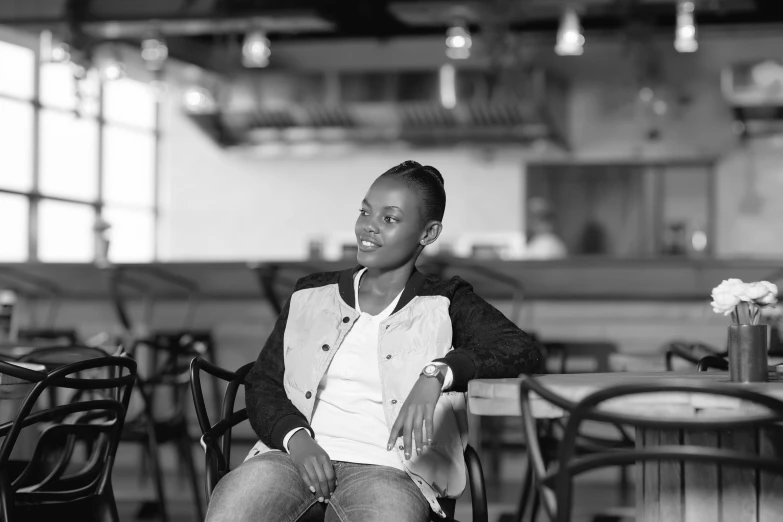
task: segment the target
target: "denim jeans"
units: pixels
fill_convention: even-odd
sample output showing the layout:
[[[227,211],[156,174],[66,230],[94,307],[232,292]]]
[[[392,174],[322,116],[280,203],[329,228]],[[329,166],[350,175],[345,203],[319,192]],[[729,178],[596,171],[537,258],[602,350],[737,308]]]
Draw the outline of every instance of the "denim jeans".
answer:
[[[211,497],[206,518],[206,522],[293,522],[315,516],[327,522],[428,522],[430,515],[429,505],[422,493],[406,473],[390,467],[339,462],[333,462],[337,485],[329,504],[319,503],[303,481],[288,454],[280,451],[272,451],[251,458],[221,479]]]

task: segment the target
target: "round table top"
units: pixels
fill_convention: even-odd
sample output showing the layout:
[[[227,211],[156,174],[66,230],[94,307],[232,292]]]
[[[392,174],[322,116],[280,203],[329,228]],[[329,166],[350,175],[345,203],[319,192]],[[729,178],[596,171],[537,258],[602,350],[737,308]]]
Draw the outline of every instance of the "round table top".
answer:
[[[639,382],[643,380],[669,381],[696,380],[730,384],[783,400],[783,381],[741,384],[729,383],[728,372],[705,372],[685,371],[681,372],[628,372],[543,375],[537,377],[540,383],[570,401],[577,402],[591,393],[609,386]],[[734,398],[686,392],[670,392],[629,396],[612,400],[605,405],[612,410],[620,413],[678,416],[717,415],[729,413],[737,414],[743,406],[742,401]],[[520,379],[478,379],[470,382],[468,388],[468,400],[470,412],[477,415],[494,416],[521,416],[520,393]],[[539,418],[555,418],[563,415],[561,410],[533,394],[530,401],[533,415]]]

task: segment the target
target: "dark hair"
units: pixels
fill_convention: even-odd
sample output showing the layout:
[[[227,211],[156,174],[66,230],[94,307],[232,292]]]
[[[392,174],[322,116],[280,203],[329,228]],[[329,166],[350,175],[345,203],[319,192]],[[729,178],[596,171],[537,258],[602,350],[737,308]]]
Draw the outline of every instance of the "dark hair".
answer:
[[[419,193],[422,205],[422,218],[424,223],[431,221],[442,221],[446,204],[446,196],[443,177],[437,169],[431,166],[423,166],[415,161],[407,160],[385,172],[380,176],[393,176],[402,180],[405,185]]]

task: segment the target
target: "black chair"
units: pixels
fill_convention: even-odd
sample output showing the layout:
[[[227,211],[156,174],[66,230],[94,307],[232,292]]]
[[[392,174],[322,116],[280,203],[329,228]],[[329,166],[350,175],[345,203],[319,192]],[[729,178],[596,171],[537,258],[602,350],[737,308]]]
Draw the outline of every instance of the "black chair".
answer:
[[[679,430],[690,431],[754,429],[774,425],[783,421],[783,402],[741,387],[702,381],[672,379],[668,382],[642,382],[617,385],[594,392],[577,403],[569,401],[554,393],[532,377],[524,377],[521,386],[521,403],[526,433],[530,439],[528,447],[537,486],[549,518],[558,522],[570,522],[573,497],[573,481],[576,476],[595,469],[653,461],[698,462],[743,468],[783,474],[783,461],[728,449],[708,448],[694,445],[617,448],[612,450],[585,455],[579,455],[577,441],[582,424],[587,421],[607,423],[628,427],[658,430]],[[635,395],[668,392],[679,392],[707,394],[739,399],[762,407],[767,411],[739,416],[729,415],[722,417],[708,416],[690,418],[618,414],[601,408],[604,403],[613,399]],[[529,396],[531,392],[568,412],[566,428],[555,465],[547,466],[542,450],[536,442],[537,421],[532,414]]]
[[[244,380],[254,363],[248,363],[234,372],[220,368],[199,357],[192,359],[190,368],[191,376],[191,389],[198,420],[202,433],[201,442],[205,450],[206,494],[208,499],[221,478],[231,470],[231,429],[248,419],[246,409],[234,410],[236,396],[240,386],[244,385]],[[468,445],[464,452],[468,475],[474,522],[488,522],[487,500],[481,464],[478,455],[472,447]],[[212,425],[208,415],[201,384],[201,371],[227,382],[219,421]],[[456,505],[456,499],[443,499],[440,504],[448,516],[447,520],[454,520],[454,512]],[[444,520],[432,512],[432,520]]]
[[[202,346],[196,337],[187,337],[178,332],[169,334],[158,334],[146,339],[137,341],[130,351],[140,366],[136,390],[140,399],[140,411],[127,420],[121,438],[122,443],[134,443],[142,448],[144,469],[149,469],[155,490],[156,501],[143,504],[139,513],[139,517],[146,518],[156,516],[165,522],[169,520],[160,455],[160,446],[168,444],[175,448],[179,467],[190,483],[195,515],[200,520],[204,520],[204,512],[199,481],[193,457],[193,443],[189,431],[188,413],[190,402],[189,382],[190,378],[189,360],[203,352]]]
[[[0,360],[0,372],[34,384],[24,399],[14,420],[0,425],[0,437],[4,438],[0,451],[0,519],[5,522],[43,520],[119,521],[111,480],[111,475],[119,440],[136,374],[136,363],[128,357],[105,357],[73,363],[48,373],[31,370]],[[33,412],[37,400],[50,386],[100,393],[100,398],[74,402]],[[27,461],[11,460],[11,454],[23,428],[36,427],[41,431],[31,457]],[[85,379],[76,374],[104,370],[107,377]]]
[[[729,371],[729,366],[728,361],[724,358],[720,356],[716,355],[708,355],[698,360],[696,367],[697,371],[706,371],[709,369],[716,369],[725,371]]]
[[[669,344],[665,353],[665,366],[667,371],[673,371],[673,359],[682,359],[696,366],[702,358],[707,356],[726,357],[727,353],[704,343],[696,342],[674,341]]]

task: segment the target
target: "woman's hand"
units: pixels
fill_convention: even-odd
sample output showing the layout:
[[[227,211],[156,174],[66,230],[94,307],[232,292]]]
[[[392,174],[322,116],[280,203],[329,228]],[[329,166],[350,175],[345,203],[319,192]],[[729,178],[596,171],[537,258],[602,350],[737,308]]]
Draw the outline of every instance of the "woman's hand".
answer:
[[[288,442],[289,453],[294,464],[303,480],[317,497],[319,502],[328,502],[336,487],[336,480],[333,467],[329,456],[305,430],[300,430],[292,436]]]
[[[429,447],[434,432],[433,419],[435,406],[441,393],[441,384],[436,378],[420,376],[405,401],[391,430],[386,450],[391,450],[402,432],[405,455],[405,459],[409,461],[414,443],[418,455]],[[423,437],[425,430],[427,438]]]

